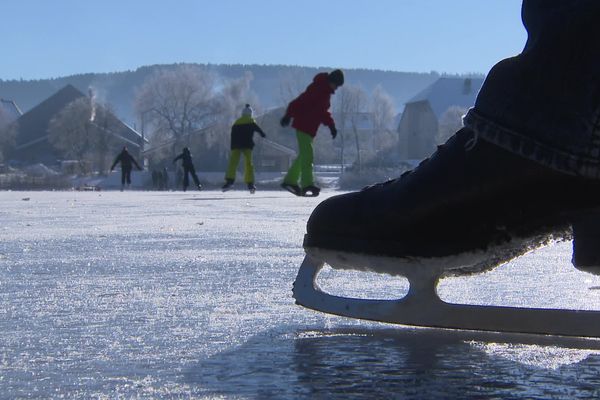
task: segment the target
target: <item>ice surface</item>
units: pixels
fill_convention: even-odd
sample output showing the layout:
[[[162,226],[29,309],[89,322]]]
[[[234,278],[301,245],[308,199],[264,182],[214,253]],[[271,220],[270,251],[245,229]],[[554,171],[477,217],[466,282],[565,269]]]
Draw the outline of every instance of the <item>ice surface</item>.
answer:
[[[210,398],[461,398],[470,397],[587,398],[600,396],[598,342],[511,335],[480,334],[400,327],[350,320],[316,313],[292,304],[291,286],[304,255],[301,245],[307,219],[314,207],[331,192],[316,198],[298,198],[283,192],[258,190],[254,196],[243,191],[219,192],[0,192],[0,397],[139,398],[175,397]],[[439,293],[446,301],[483,304],[600,309],[600,279],[576,270],[570,265],[570,243],[561,243],[524,257],[481,276],[443,280]],[[321,274],[321,285],[330,292],[363,297],[398,298],[407,288],[405,280],[365,273],[327,270]]]

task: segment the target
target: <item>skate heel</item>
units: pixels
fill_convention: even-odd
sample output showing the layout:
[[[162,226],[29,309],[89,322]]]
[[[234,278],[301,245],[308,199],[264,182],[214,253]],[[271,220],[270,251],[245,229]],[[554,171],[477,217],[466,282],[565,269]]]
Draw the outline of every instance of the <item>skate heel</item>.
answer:
[[[585,216],[580,217],[572,223],[573,229],[573,249],[572,264],[578,269],[596,275],[600,275],[600,213],[596,212]]]

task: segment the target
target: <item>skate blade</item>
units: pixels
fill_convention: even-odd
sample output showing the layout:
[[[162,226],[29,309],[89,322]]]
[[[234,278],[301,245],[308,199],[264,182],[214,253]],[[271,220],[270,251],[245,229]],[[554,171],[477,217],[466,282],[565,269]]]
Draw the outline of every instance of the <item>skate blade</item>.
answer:
[[[323,258],[317,258],[314,251],[306,255],[293,286],[293,296],[298,304],[310,309],[339,316],[404,325],[451,329],[584,337],[600,337],[600,311],[569,310],[452,304],[442,301],[437,294],[436,287],[445,268],[406,268],[400,273],[394,275],[404,275],[409,280],[410,288],[406,296],[397,300],[378,300],[349,298],[331,295],[322,291],[317,284],[317,277],[325,262]],[[375,262],[380,264],[390,264],[393,258],[375,258]],[[352,255],[344,254],[346,267],[354,261]],[[372,271],[372,268],[360,267],[355,269]],[[365,259],[358,259],[358,264],[363,263]]]
[[[301,192],[300,189],[291,185],[285,184],[281,184],[281,187],[287,191],[297,196],[301,196]]]

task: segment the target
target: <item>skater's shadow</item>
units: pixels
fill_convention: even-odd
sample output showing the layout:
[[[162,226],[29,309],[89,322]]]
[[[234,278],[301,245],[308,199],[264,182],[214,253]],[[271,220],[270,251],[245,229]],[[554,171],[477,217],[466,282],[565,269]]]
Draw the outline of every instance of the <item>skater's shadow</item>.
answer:
[[[235,396],[255,398],[472,398],[547,398],[570,392],[576,398],[590,398],[600,396],[600,378],[597,373],[600,363],[600,342],[594,340],[553,338],[540,336],[474,333],[425,329],[368,329],[346,328],[330,330],[317,329],[285,333],[272,331],[254,337],[239,347],[219,353],[200,363],[187,372],[186,377],[190,385],[199,386],[217,396]]]

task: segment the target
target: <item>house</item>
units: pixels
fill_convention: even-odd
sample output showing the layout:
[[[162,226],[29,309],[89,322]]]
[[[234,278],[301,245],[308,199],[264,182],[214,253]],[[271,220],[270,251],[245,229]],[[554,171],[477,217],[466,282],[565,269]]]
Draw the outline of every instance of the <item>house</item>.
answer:
[[[9,124],[13,122],[19,118],[22,114],[21,110],[14,101],[6,99],[0,98],[0,113],[2,120],[0,123],[4,123]]]
[[[374,151],[376,146],[374,144],[374,136],[376,128],[373,123],[373,114],[370,112],[354,112],[352,113],[348,113],[344,116],[338,113],[334,113],[332,116],[335,122],[338,132],[346,134],[348,138],[352,138],[355,133],[358,134],[361,140],[361,145],[366,147],[370,151]],[[338,142],[335,142],[336,146],[340,146]]]
[[[405,105],[398,127],[400,159],[408,160],[415,159],[422,159],[429,156],[435,150],[436,142],[440,129],[440,119],[451,107],[456,106],[467,109],[473,106],[477,95],[483,83],[483,78],[474,78],[442,77],[409,100]]]
[[[254,161],[257,171],[266,172],[273,172],[286,171],[291,165],[297,154],[296,151],[288,147],[268,139],[262,139],[257,142],[254,152]]]
[[[27,112],[21,115],[15,122],[17,131],[15,141],[15,147],[8,157],[12,161],[24,165],[40,163],[51,165],[57,164],[63,157],[58,150],[54,148],[48,139],[50,121],[70,103],[81,98],[87,98],[83,93],[71,85],[67,85],[57,92]],[[102,130],[110,134],[115,140],[115,151],[126,144],[133,154],[139,154],[145,141],[140,133],[121,121],[109,111],[98,105],[97,114],[101,111],[106,118],[100,126],[91,119],[90,126],[95,129]]]
[[[256,146],[254,150],[254,161],[257,171],[268,172],[286,172],[298,154],[295,149],[297,146],[296,138],[290,128],[285,128],[281,127],[280,122],[281,117],[285,114],[285,107],[275,107],[255,117],[258,124],[267,134],[267,138],[255,140]]]

